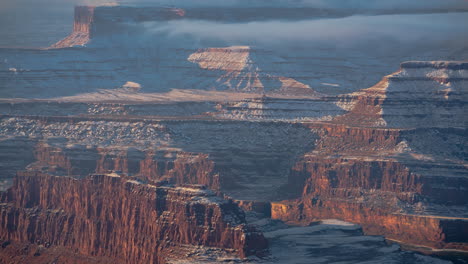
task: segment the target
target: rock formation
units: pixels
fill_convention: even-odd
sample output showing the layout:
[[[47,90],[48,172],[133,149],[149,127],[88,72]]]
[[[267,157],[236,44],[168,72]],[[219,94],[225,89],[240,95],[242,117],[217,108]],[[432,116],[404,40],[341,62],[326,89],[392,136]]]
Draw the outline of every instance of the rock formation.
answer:
[[[77,6],[74,11],[75,15],[74,14],[74,19],[73,32],[67,37],[51,46],[53,48],[62,48],[67,47],[80,46],[84,45],[89,42],[92,32],[92,26],[94,19],[94,15],[95,7],[87,6]]]
[[[313,151],[307,154],[294,166],[288,185],[297,192],[298,199],[272,203],[272,218],[299,223],[307,223],[314,220],[335,217],[362,225],[367,234],[383,234],[387,237],[408,243],[438,248],[453,248],[467,250],[467,234],[464,230],[468,224],[467,213],[462,208],[466,208],[466,188],[468,181],[466,174],[466,128],[463,124],[463,110],[466,104],[466,62],[408,62],[402,64],[402,70],[386,78],[374,87],[341,98],[348,98],[338,104],[349,108],[349,113],[333,118],[332,124],[314,124],[310,127],[318,132],[320,137]],[[441,90],[445,91],[449,85],[452,97],[439,94]],[[434,146],[434,142],[438,142],[439,146]]]
[[[190,186],[177,188],[144,184],[134,180],[124,178],[116,174],[92,175],[83,179],[76,179],[68,177],[59,177],[33,172],[19,172],[14,185],[3,197],[3,203],[1,207],[2,239],[10,241],[30,242],[50,246],[59,246],[78,250],[79,254],[109,257],[124,263],[164,263],[167,252],[178,249],[178,245],[200,245],[235,250],[241,257],[253,254],[260,254],[266,247],[266,239],[252,227],[246,226],[243,212],[231,201],[226,201],[217,197],[208,190]]]
[[[289,94],[312,97],[313,98],[320,96],[317,92],[313,91],[310,86],[290,78],[279,76],[263,71],[257,63],[256,60],[260,54],[248,46],[233,46],[235,47],[217,48],[211,48],[199,50],[189,56],[188,60],[199,65],[200,68],[212,71],[220,71],[224,72],[212,85],[208,84],[209,88],[216,90],[230,90],[255,93],[260,94],[270,93],[279,94]]]
[[[466,91],[468,72],[468,62],[419,62],[415,61],[402,63],[400,71],[385,77],[373,87],[343,96],[338,105],[351,112],[347,114],[336,118],[336,121],[355,126],[382,126],[403,128],[408,127],[455,127],[466,128],[464,115],[467,99]]]
[[[460,108],[441,104],[441,100],[465,100],[463,63],[404,63],[401,72],[371,88],[347,96],[323,97],[323,104],[337,104],[349,111],[321,121],[299,121],[291,117],[295,111],[283,109],[284,99],[263,97],[256,104],[268,104],[268,108],[245,101],[246,107],[220,102],[203,116],[194,116],[188,111],[182,113],[178,120],[167,120],[157,117],[147,118],[153,106],[116,104],[107,106],[107,110],[95,112],[75,102],[67,117],[54,116],[52,109],[51,116],[38,117],[18,115],[27,110],[19,105],[6,108],[10,115],[3,117],[1,123],[4,150],[14,142],[21,142],[22,148],[15,150],[17,157],[24,157],[27,152],[30,157],[22,162],[6,163],[10,168],[5,178],[10,179],[15,171],[23,169],[27,164],[30,171],[42,171],[50,174],[80,178],[91,173],[108,173],[115,171],[152,184],[162,181],[178,185],[189,184],[203,184],[214,190],[223,192],[237,200],[241,208],[269,214],[274,218],[297,224],[306,224],[320,219],[337,218],[361,224],[366,234],[377,234],[408,243],[437,248],[466,250],[466,197],[466,149],[462,143],[465,139],[466,129],[434,113],[424,118],[433,119],[433,125],[419,126],[406,122],[390,126],[388,120],[397,120],[396,114],[404,115],[398,120],[404,120],[409,111],[386,115],[400,104],[402,93],[393,92],[393,85],[406,86],[405,82],[426,82],[425,88],[435,82],[440,86],[441,78],[408,77],[415,65],[421,64],[426,77],[442,71],[450,75],[443,78],[450,81],[457,95],[448,99],[433,92],[414,90],[416,97],[435,96],[426,102],[429,108],[438,105],[434,111],[442,109],[453,118],[460,118]],[[290,100],[288,106],[294,108],[295,103],[313,105],[320,100]],[[443,142],[441,146],[433,146],[432,141]],[[398,76],[404,72],[406,77],[400,81]],[[117,117],[123,110],[130,114]],[[219,119],[222,115],[234,120]],[[275,123],[279,118],[287,121]],[[422,101],[405,101],[416,104]],[[459,101],[461,107],[467,103]],[[120,109],[116,115],[113,109]]]
[[[64,48],[78,46],[82,46],[86,44],[96,35],[110,34],[118,32],[119,27],[116,27],[116,18],[125,18],[126,21],[141,22],[145,21],[166,20],[184,16],[184,11],[180,9],[162,8],[136,9],[136,8],[112,6],[76,6],[75,10],[73,32],[67,37],[51,46],[51,48]]]

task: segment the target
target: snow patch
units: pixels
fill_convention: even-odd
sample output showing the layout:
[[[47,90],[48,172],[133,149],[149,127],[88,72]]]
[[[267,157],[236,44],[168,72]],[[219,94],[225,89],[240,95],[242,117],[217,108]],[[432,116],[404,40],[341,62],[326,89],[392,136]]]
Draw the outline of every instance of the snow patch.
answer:
[[[340,87],[340,85],[339,84],[329,83],[321,83],[322,85],[336,87]]]
[[[326,219],[321,221],[321,224],[329,225],[342,226],[348,227],[352,226],[356,226],[355,224],[336,219]]]

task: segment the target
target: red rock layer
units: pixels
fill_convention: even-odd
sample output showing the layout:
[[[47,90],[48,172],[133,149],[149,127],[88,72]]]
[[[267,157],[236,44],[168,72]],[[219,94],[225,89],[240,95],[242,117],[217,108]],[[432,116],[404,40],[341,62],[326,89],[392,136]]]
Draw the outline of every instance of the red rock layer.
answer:
[[[136,150],[130,150],[126,149],[118,150],[112,149],[98,148],[99,157],[96,161],[96,173],[106,173],[110,171],[120,171],[124,173],[131,174],[135,174],[139,173],[140,169],[140,162],[144,157],[144,153],[140,151]]]
[[[91,6],[76,6],[74,12],[74,26],[73,31],[76,32],[81,32],[89,34],[91,33],[91,29],[94,18],[94,15],[95,7]]]
[[[124,21],[139,21],[164,20],[169,20],[184,17],[185,11],[181,9],[173,8],[148,8],[142,9],[127,7],[112,7],[102,6],[98,7],[92,6],[76,6],[74,12],[74,24],[73,31],[69,36],[62,40],[51,46],[51,48],[63,48],[84,45],[88,43],[93,38],[98,35],[117,32],[121,29],[119,22]]]
[[[93,175],[81,180],[68,177],[59,177],[33,172],[19,172],[13,187],[3,194],[4,201],[0,209],[0,238],[6,240],[36,243],[69,248],[85,255],[115,258],[117,263],[165,263],[165,251],[176,250],[178,245],[185,244],[225,248],[234,250],[243,257],[260,252],[266,248],[266,241],[262,235],[246,225],[243,213],[233,201],[224,201],[206,191],[188,188],[155,187],[151,185],[141,184],[116,176]]]
[[[167,180],[170,182],[177,184],[200,184],[205,185],[214,190],[220,190],[220,183],[219,174],[215,169],[215,162],[209,159],[209,155],[205,154],[196,154],[183,152],[177,153],[175,158],[165,158],[157,155],[153,152],[148,152],[145,159],[140,162],[140,168],[139,175],[150,180]]]
[[[220,190],[219,174],[215,168],[215,163],[211,160],[207,154],[182,152],[178,151],[149,151],[145,152],[134,149],[123,149],[89,148],[84,147],[64,148],[51,146],[45,143],[38,143],[35,148],[34,155],[37,161],[29,167],[44,170],[56,174],[61,174],[70,176],[85,175],[92,173],[107,173],[113,171],[119,171],[126,174],[135,175],[145,180],[152,181],[157,181],[166,180],[171,183],[178,184],[200,184],[205,185],[214,190]]]
[[[116,264],[115,260],[111,258],[88,256],[80,254],[68,248],[56,246],[52,247],[21,242],[5,241],[0,241],[1,246],[0,253],[0,264],[42,264],[46,263],[69,264]]]
[[[401,135],[401,129],[371,128],[353,127],[340,124],[316,123],[314,124],[307,124],[308,127],[316,132],[321,137],[316,143],[315,150],[325,154],[361,154],[359,155],[374,153],[377,151],[394,151],[395,146],[402,140]]]
[[[420,161],[401,158],[398,154],[397,148],[403,139],[402,131],[397,129],[364,128],[348,127],[343,125],[313,124],[308,126],[320,135],[313,152],[307,154],[292,168],[286,188],[296,199],[272,203],[271,214],[273,218],[299,224],[305,224],[321,219],[336,218],[360,224],[367,234],[381,235],[408,243],[439,248],[468,249],[468,219],[432,215],[428,212],[418,213],[418,205],[437,208],[438,203],[445,205],[451,204],[463,206],[466,202],[466,192],[463,186],[467,186],[467,181],[462,177],[426,176],[413,172],[411,168],[421,166],[439,166],[438,169],[445,169],[444,164],[424,164]],[[412,130],[405,130],[404,134],[411,134]]]
[[[385,93],[388,85],[388,77],[384,77],[381,81],[372,87],[347,95],[343,95],[341,99],[342,105],[351,104],[352,106],[349,112],[343,115],[338,116],[333,119],[333,122],[346,124],[356,126],[380,127],[385,125],[382,119],[382,105],[384,102],[386,97]]]
[[[291,180],[306,179],[303,184],[302,195],[319,195],[329,197],[341,197],[346,198],[356,192],[360,195],[369,190],[376,190],[395,193],[399,199],[412,202],[416,199],[415,195],[422,194],[424,180],[419,175],[411,173],[408,168],[396,161],[381,160],[367,161],[357,159],[341,158],[327,158],[312,156],[307,156],[294,167],[290,177]]]
[[[51,48],[64,48],[76,46],[80,46],[84,45],[89,42],[92,36],[92,30],[94,18],[95,7],[89,6],[76,6],[74,12],[74,22],[73,31],[70,35],[56,43],[51,46]]]
[[[272,203],[272,218],[298,224],[308,223],[316,220],[325,219],[336,218],[362,225],[364,232],[370,235],[383,235],[388,238],[412,244],[425,246],[442,249],[453,249],[468,250],[468,244],[466,240],[468,233],[468,219],[461,219],[437,217],[433,216],[411,215],[392,213],[375,208],[369,208],[360,203],[355,202],[351,203],[338,200],[321,200],[317,198],[301,199],[302,200],[277,202]]]
[[[436,167],[440,169],[447,169],[454,168],[454,164],[445,165],[441,163],[427,163],[404,156],[399,156],[399,146],[404,140],[404,136],[415,135],[421,132],[417,129],[395,129],[350,127],[343,125],[319,124],[311,124],[307,126],[319,134],[320,139],[316,141],[316,146],[313,152],[305,155],[293,168],[289,179],[292,186],[299,187],[301,194],[325,194],[319,190],[360,188],[366,190],[381,190],[406,195],[410,193],[420,195],[447,204],[466,204],[466,191],[459,186],[466,186],[468,181],[462,177],[424,176],[414,172],[411,168],[424,167]]]
[[[365,192],[373,191],[377,191],[390,193],[400,200],[411,203],[418,202],[423,199],[441,202],[444,204],[454,204],[463,205],[466,201],[466,193],[464,189],[459,187],[467,185],[466,180],[458,177],[446,178],[442,179],[439,177],[425,177],[419,174],[411,172],[409,168],[400,162],[395,160],[365,160],[353,158],[333,158],[314,156],[307,156],[302,161],[297,163],[293,169],[289,177],[289,184],[292,186],[300,186],[301,196],[312,195],[319,195],[323,197],[331,197],[346,198],[350,196],[354,193],[358,196],[369,195]],[[443,179],[443,185],[440,183]]]
[[[39,143],[35,146],[34,155],[36,162],[29,166],[34,166],[38,168],[44,169],[50,172],[58,173],[62,173],[66,175],[87,175],[90,173],[94,173],[96,169],[96,161],[98,157],[97,149],[87,148],[83,146],[80,147],[63,149],[60,147],[51,146],[45,143]]]

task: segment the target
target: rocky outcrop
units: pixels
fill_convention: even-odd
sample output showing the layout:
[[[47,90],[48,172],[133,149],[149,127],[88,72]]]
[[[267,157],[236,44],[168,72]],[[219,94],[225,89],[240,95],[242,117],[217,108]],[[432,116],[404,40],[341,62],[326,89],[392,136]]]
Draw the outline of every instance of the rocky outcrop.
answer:
[[[29,161],[32,163],[26,167],[30,170],[38,170],[57,175],[79,177],[93,173],[106,173],[117,172],[137,177],[142,180],[151,182],[166,181],[173,184],[199,184],[208,186],[211,190],[220,190],[219,173],[215,167],[215,163],[207,154],[197,153],[189,153],[174,149],[141,150],[137,148],[127,147],[115,148],[96,147],[81,145],[67,144],[66,138],[60,138],[46,142],[39,142],[35,147],[34,153],[35,159]],[[9,175],[5,175],[5,178],[12,178],[19,168],[25,167],[24,163],[23,166],[17,166],[15,170]],[[56,144],[61,140],[63,144]]]
[[[257,51],[248,46],[233,46],[233,47],[201,49],[189,56],[188,61],[198,64],[200,68],[213,72],[219,72],[220,76],[216,76],[212,84],[207,84],[211,90],[227,90],[241,92],[247,92],[261,94],[276,94],[302,96],[313,98],[319,98],[321,95],[313,90],[310,86],[288,77],[280,76],[262,70],[259,64],[263,58],[257,54],[263,51]],[[281,61],[280,57],[272,59]]]
[[[342,96],[338,105],[349,111],[349,113],[335,118],[335,122],[344,123],[355,126],[363,126],[380,127],[384,126],[401,128],[408,127],[465,127],[465,115],[467,102],[468,62],[446,62],[442,61],[428,62],[411,61],[402,63],[399,71],[385,77],[375,86],[347,95]]]
[[[167,151],[151,151],[147,153],[146,158],[140,162],[140,167],[139,176],[149,180],[166,180],[169,182],[176,184],[200,184],[208,186],[211,190],[220,190],[220,173],[216,170],[214,161],[206,154],[201,154]]]
[[[51,46],[51,48],[62,48],[85,45],[91,38],[92,28],[93,26],[95,7],[91,6],[76,6],[74,12],[74,21],[73,30],[71,34],[64,39],[58,42]]]
[[[98,148],[99,155],[99,159],[97,160],[96,171],[98,173],[105,173],[111,171],[120,171],[124,173],[132,175],[136,174],[140,172],[140,161],[144,159],[145,153],[138,149],[134,148],[112,149],[102,148]]]
[[[209,191],[197,186],[177,187],[154,186],[146,184],[114,174],[106,175],[92,175],[81,180],[68,177],[59,177],[33,172],[20,172],[13,187],[3,194],[3,203],[0,210],[1,224],[0,236],[4,240],[18,241],[43,244],[49,246],[60,246],[75,250],[85,255],[110,257],[123,263],[162,263],[166,261],[164,252],[177,249],[178,245],[184,244],[216,247],[233,250],[242,257],[259,253],[266,248],[266,241],[261,234],[245,224],[244,214],[235,203],[217,197]]]
[[[48,147],[43,149],[44,153],[37,153],[38,162],[30,166],[31,169],[44,170],[53,173],[61,172],[65,175],[77,175],[81,169],[82,173],[97,172],[119,171],[148,180],[168,180],[173,183],[189,183],[204,184],[216,190],[220,190],[236,199],[255,200],[265,201],[277,195],[276,191],[287,182],[287,175],[297,158],[312,148],[316,137],[314,132],[300,124],[273,122],[248,122],[225,120],[167,120],[97,116],[71,116],[67,117],[25,117],[5,118],[0,121],[1,135],[14,137],[23,134],[46,142]],[[41,143],[38,148],[47,146]],[[55,138],[55,142],[48,139]]]
[[[2,246],[0,253],[0,263],[17,264],[22,264],[26,263],[31,264],[54,263],[69,264],[106,264],[119,263],[111,258],[91,256],[84,255],[65,247],[55,246],[51,247],[48,245],[31,244],[27,242],[19,242],[8,240],[1,240]]]
[[[466,190],[468,183],[466,176],[466,167],[462,165],[465,149],[454,152],[442,154],[450,160],[435,162],[432,157],[444,153],[443,148],[436,150],[428,146],[432,141],[431,133],[453,140],[442,144],[457,144],[457,129],[427,129],[427,138],[415,136],[423,133],[418,129],[406,129],[351,127],[333,124],[308,124],[320,137],[313,151],[305,155],[292,169],[286,189],[291,193],[293,199],[272,203],[272,218],[298,224],[305,224],[322,219],[335,218],[361,224],[366,234],[380,234],[392,239],[407,243],[436,248],[468,250],[467,235],[465,231],[468,225],[468,218],[464,209],[466,205]]]
[[[98,158],[98,154],[96,149],[82,145],[72,145],[66,146],[66,139],[62,138],[60,138],[53,140],[49,140],[49,142],[41,142],[36,145],[34,150],[35,162],[27,166],[32,169],[43,170],[56,174],[62,175],[75,176],[85,175],[96,172],[96,161]]]
[[[279,219],[293,223],[301,223],[323,219],[334,218],[338,218],[347,221],[361,224],[365,233],[372,235],[383,235],[390,239],[394,239],[400,242],[440,249],[457,249],[466,251],[468,249],[466,238],[468,234],[466,232],[468,225],[468,218],[456,218],[432,216],[389,213],[383,209],[373,208],[369,208],[360,203],[356,202],[350,203],[338,200],[321,200],[317,198],[310,198],[299,201],[277,202],[272,202],[272,218]]]
[[[94,15],[95,7],[91,6],[76,6],[74,12],[74,19],[73,32],[80,32],[88,34],[90,34],[92,30],[92,24],[94,20]]]
[[[180,9],[164,8],[139,8],[112,6],[76,6],[75,8],[73,32],[67,37],[51,46],[51,48],[64,48],[76,46],[82,46],[88,43],[91,39],[97,35],[110,34],[121,31],[122,27],[119,23],[124,22],[139,22],[159,20],[168,20],[185,16],[184,15],[184,11]]]

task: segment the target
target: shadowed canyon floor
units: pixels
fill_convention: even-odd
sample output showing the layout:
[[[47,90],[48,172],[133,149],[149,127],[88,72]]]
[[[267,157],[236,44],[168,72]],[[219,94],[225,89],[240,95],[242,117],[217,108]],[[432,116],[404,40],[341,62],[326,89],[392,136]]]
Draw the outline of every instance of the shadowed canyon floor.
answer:
[[[463,40],[444,32],[446,38],[453,40],[453,47],[435,49],[437,40],[404,44],[421,45],[418,52],[400,47],[377,51],[364,46],[330,47],[317,40],[306,39],[297,48],[289,43],[265,44],[250,35],[250,42],[227,38],[220,33],[208,36],[200,29],[207,28],[221,32],[227,29],[240,39],[248,38],[236,28],[246,24],[257,30],[274,19],[285,20],[287,30],[303,24],[316,29],[324,20],[341,25],[373,21],[385,24],[395,16],[408,22],[415,16],[422,21],[439,18],[441,27],[449,26],[456,34],[467,31],[452,22],[464,19],[463,9],[402,10],[320,9],[290,8],[278,13],[279,7],[258,7],[266,14],[261,18],[244,8],[223,7],[214,14],[210,8],[182,8],[105,6],[76,8],[73,34],[47,49],[0,49],[0,178],[1,182],[0,227],[0,263],[411,263],[465,263],[468,246],[468,161],[466,111],[468,96],[468,54]],[[387,240],[420,247],[425,254],[446,253],[445,260],[405,250]],[[373,42],[395,47],[389,36],[378,35]]]

